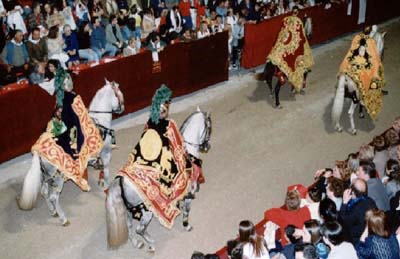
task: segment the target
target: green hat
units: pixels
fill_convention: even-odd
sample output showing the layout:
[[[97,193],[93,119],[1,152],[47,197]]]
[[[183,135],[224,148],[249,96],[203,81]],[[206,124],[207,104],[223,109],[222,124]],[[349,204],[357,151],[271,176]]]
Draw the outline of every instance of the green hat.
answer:
[[[152,99],[152,102],[150,110],[150,118],[153,123],[158,124],[159,122],[161,105],[171,100],[172,91],[164,84],[158,89],[157,89]]]
[[[56,98],[57,107],[61,107],[63,106],[64,92],[65,91],[64,87],[64,83],[65,79],[68,75],[68,74],[63,68],[59,67],[58,67],[56,71],[54,82],[54,83]]]

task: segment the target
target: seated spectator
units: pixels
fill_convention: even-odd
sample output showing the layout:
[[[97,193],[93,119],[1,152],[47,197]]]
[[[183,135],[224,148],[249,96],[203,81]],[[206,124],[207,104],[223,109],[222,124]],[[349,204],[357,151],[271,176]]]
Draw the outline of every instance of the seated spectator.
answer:
[[[180,38],[180,41],[185,42],[185,43],[190,42],[194,40],[192,37],[191,30],[189,29],[184,29],[184,30]]]
[[[295,246],[294,251],[295,249],[295,258],[298,259],[319,259],[318,255],[317,254],[316,249],[312,244],[304,243],[303,244],[299,244]]]
[[[285,233],[285,227],[290,224],[294,225],[297,229],[302,229],[305,221],[311,219],[310,210],[306,207],[300,208],[300,192],[296,189],[294,190],[288,190],[285,200],[285,208],[273,208],[265,211],[264,216],[266,222],[271,221],[279,226],[280,237],[284,237]],[[282,245],[286,245],[288,241],[282,238]]]
[[[99,17],[95,17],[93,18],[94,22],[92,32],[91,34],[90,47],[93,51],[97,53],[98,57],[98,59],[101,59],[103,55],[115,56],[118,50],[117,47],[114,46],[106,41],[106,36],[105,31],[101,25],[100,23],[100,19]]]
[[[46,23],[46,27],[48,27],[48,22],[49,22],[52,10],[52,5],[51,7],[50,3],[46,2],[43,7],[43,15]]]
[[[50,59],[48,62],[45,73],[45,81],[49,81],[54,78],[58,67],[60,66],[60,62],[59,61],[54,59]]]
[[[91,17],[98,17],[102,18],[104,14],[104,9],[103,5],[102,0],[93,0],[93,4],[91,8],[91,10],[89,10]]]
[[[250,23],[256,23],[260,22],[262,17],[261,12],[261,8],[260,3],[255,3],[254,7],[254,11],[250,12],[246,18],[246,20]]]
[[[313,220],[309,220],[304,223],[305,229],[309,234],[311,239],[306,241],[309,242],[314,246],[316,250],[317,258],[321,259],[325,259],[327,258],[329,253],[329,249],[325,243],[324,244],[323,239],[320,230],[320,224],[317,220],[311,219]],[[303,240],[304,242],[304,237]]]
[[[119,11],[118,4],[116,1],[117,0],[105,0],[105,5],[104,3],[105,9],[105,13],[104,15],[106,19],[109,19],[110,16],[113,15],[117,16]]]
[[[182,17],[179,10],[175,5],[169,12],[166,18],[166,25],[169,33],[172,34],[170,33],[180,34],[182,30],[183,26],[183,22]],[[189,27],[184,27],[187,28]]]
[[[29,77],[29,82],[32,84],[39,84],[44,82],[45,80],[45,63],[44,63],[38,62],[40,63],[35,63],[33,67],[33,70]]]
[[[115,15],[111,15],[109,19],[109,23],[106,27],[105,32],[107,44],[109,44],[117,48],[118,49],[122,49],[124,44],[124,40],[122,36],[120,28],[118,24],[118,21]]]
[[[36,28],[40,27],[43,28],[47,27],[47,24],[41,11],[41,6],[39,2],[34,2],[32,6],[32,8],[33,12],[28,16],[28,26],[30,31],[32,32],[33,29]]]
[[[215,33],[223,32],[225,27],[221,16],[219,15],[217,15],[216,18],[214,25],[212,27],[212,32]]]
[[[224,0],[220,1],[218,5],[215,10],[216,10],[217,15],[220,15],[222,17],[226,17],[227,15],[227,5],[229,5],[229,1],[225,1]]]
[[[319,213],[319,202],[320,202],[322,198],[322,194],[320,190],[318,188],[314,187],[315,188],[312,188],[307,191],[306,198],[301,200],[301,205],[299,206],[303,207],[306,206],[309,210],[310,211],[311,219],[313,219],[320,220]]]
[[[66,67],[65,63],[69,60],[69,56],[64,51],[64,41],[61,36],[57,25],[53,25],[49,30],[49,33],[47,38],[48,58],[51,59],[56,59],[60,61],[61,66],[65,69]]]
[[[68,63],[68,68],[72,69],[72,65],[79,65],[79,59],[80,61],[79,52],[79,47],[77,38],[76,33],[72,31],[70,26],[65,24],[63,32],[64,31],[63,37],[65,44],[65,46],[64,51],[68,54],[69,58]]]
[[[386,216],[384,212],[378,209],[373,209],[366,212],[366,226],[363,234],[361,237],[360,241],[356,247],[358,257],[361,259],[366,259],[370,258],[379,259],[400,259],[400,251],[398,242],[395,235],[391,233],[387,226],[388,226]]]
[[[286,5],[284,0],[279,0],[278,5],[275,12],[275,15],[282,15],[288,12],[288,9]]]
[[[131,37],[128,41],[128,43],[127,47],[124,48],[123,52],[123,56],[125,57],[137,54],[139,52],[136,47],[137,47],[136,40],[134,37]]]
[[[243,254],[243,258],[260,259],[269,259],[269,254],[262,237],[256,234],[254,225],[251,221],[245,220],[240,222],[239,227],[239,241],[242,246]]]
[[[340,208],[342,204],[342,200],[344,189],[344,184],[342,180],[335,177],[330,177],[328,180],[328,184],[326,190],[326,194],[328,198],[334,202],[335,202],[336,208]]]
[[[91,44],[91,36],[92,30],[88,22],[82,22],[77,35],[79,49],[78,52],[79,57],[88,61],[94,61],[98,62],[99,58],[95,51],[90,48]]]
[[[378,208],[384,211],[388,211],[390,209],[388,196],[387,196],[385,188],[381,180],[377,176],[374,164],[372,162],[368,163],[362,162],[357,172],[357,177],[367,182],[368,192],[368,197],[374,200]]]
[[[385,137],[386,143],[388,147],[389,158],[393,159],[398,160],[400,159],[398,155],[398,151],[397,151],[400,139],[398,134],[394,129],[390,129],[385,133]]]
[[[71,7],[68,5],[67,0],[62,0],[62,7],[63,5],[62,14],[64,19],[64,23],[65,25],[69,25],[71,30],[74,31],[78,30],[77,29],[77,26],[73,15],[72,12]]]
[[[321,229],[321,233],[323,237],[324,242],[330,247],[330,252],[327,259],[358,259],[356,251],[352,244],[345,241],[345,236],[343,228],[336,220],[331,222],[327,222],[323,225]]]
[[[153,9],[155,17],[159,17],[160,16],[163,9],[166,8],[165,1],[166,0],[150,0],[150,8]]]
[[[386,151],[385,138],[382,136],[375,136],[373,140],[373,144],[375,153],[373,161],[379,174],[381,178],[384,176],[385,172],[385,168],[386,164],[389,159],[389,154],[387,150]]]
[[[150,34],[148,38],[148,42],[147,49],[152,52],[158,52],[162,51],[165,47],[166,46],[165,42],[161,41],[160,38],[156,32],[154,32]]]
[[[292,0],[290,1],[289,2],[289,8],[292,12],[294,9],[295,8],[300,9],[304,9],[304,7],[302,4],[301,5],[299,0]]]
[[[142,36],[143,38],[147,38],[150,33],[156,30],[155,19],[151,10],[151,9],[146,8],[144,11],[144,13],[142,23],[143,30],[142,31]]]
[[[358,242],[365,228],[365,223],[364,219],[366,211],[370,209],[376,208],[375,201],[368,196],[367,184],[364,180],[360,179],[356,179],[350,188],[345,190],[343,196],[343,203],[340,209],[339,214],[339,220],[343,223],[343,227],[349,232],[352,243],[355,244]]]
[[[320,218],[322,223],[332,221],[334,221],[338,220],[338,210],[335,203],[331,199],[327,198],[325,198],[320,202],[319,211]],[[340,206],[339,209],[340,211]]]
[[[400,166],[398,161],[396,160],[390,159],[387,163],[386,169],[386,173],[388,176],[388,180],[385,187],[386,187],[386,192],[388,196],[389,200],[396,195],[396,193],[400,191]]]
[[[127,0],[116,0],[117,6],[119,10],[128,10],[128,4]]]
[[[21,73],[26,77],[28,77],[29,69],[29,56],[26,47],[25,43],[23,41],[23,34],[21,30],[16,30],[13,39],[7,43],[3,50],[1,54],[2,62],[6,65],[7,71],[10,75],[12,81],[17,81],[17,73]]]
[[[32,31],[26,43],[26,46],[30,61],[31,65],[33,65],[40,62],[47,62],[48,55],[47,44],[45,39],[40,37],[40,29],[36,26]]]
[[[17,0],[8,0],[2,2],[5,10],[7,11],[6,20],[5,20],[8,27],[8,29],[21,31],[23,35],[27,33],[27,29],[24,20],[22,16],[23,12],[23,9]]]
[[[65,23],[63,14],[61,13],[56,5],[53,5],[52,7],[52,11],[48,21],[47,22],[48,27],[50,28],[54,26],[58,26],[58,28],[63,28],[64,24]]]
[[[200,39],[210,36],[210,32],[208,28],[207,23],[204,21],[202,21],[200,25],[200,28],[198,32],[197,33],[197,38]]]
[[[136,22],[135,18],[131,17],[129,18],[128,18],[125,26],[121,29],[121,33],[123,37],[124,41],[124,42],[129,40],[131,37],[136,38]],[[140,41],[140,38],[139,39]]]

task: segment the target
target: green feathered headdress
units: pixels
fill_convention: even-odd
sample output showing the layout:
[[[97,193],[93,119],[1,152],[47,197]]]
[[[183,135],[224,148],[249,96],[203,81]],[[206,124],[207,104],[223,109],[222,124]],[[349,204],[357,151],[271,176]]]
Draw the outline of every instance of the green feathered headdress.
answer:
[[[171,100],[172,92],[164,83],[159,89],[157,89],[152,99],[152,102],[150,112],[150,118],[153,123],[157,124],[159,123],[160,115],[161,105]]]
[[[62,107],[63,105],[64,94],[65,90],[64,83],[65,79],[68,75],[68,74],[63,68],[59,67],[58,67],[56,71],[54,82],[55,91],[56,97],[56,101],[57,107]]]

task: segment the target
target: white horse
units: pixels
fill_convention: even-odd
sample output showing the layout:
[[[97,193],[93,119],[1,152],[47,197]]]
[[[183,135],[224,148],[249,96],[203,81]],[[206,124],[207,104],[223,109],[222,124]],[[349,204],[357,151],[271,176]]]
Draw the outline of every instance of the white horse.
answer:
[[[335,96],[331,115],[335,130],[341,133],[343,129],[340,124],[340,120],[344,105],[345,94],[346,88],[349,95],[353,97],[349,99],[351,99],[351,104],[348,113],[351,127],[350,130],[351,134],[355,135],[358,131],[355,129],[354,116],[354,112],[358,104],[363,105],[361,101],[359,92],[356,83],[348,76],[342,73],[339,77]]]
[[[143,247],[144,243],[135,238],[132,228],[133,224],[131,209],[144,202],[138,193],[132,185],[126,184],[123,177],[119,176],[111,183],[106,200],[106,213],[107,233],[108,247],[114,249],[119,247],[126,243],[129,238],[135,247],[139,248]],[[200,152],[205,152],[210,148],[211,122],[210,114],[202,112],[198,108],[198,111],[189,116],[182,125],[181,132],[185,142],[185,146],[189,154],[199,159]],[[153,212],[142,209],[142,216],[135,230],[136,234],[143,238],[147,244],[149,251],[155,252],[154,241],[147,231],[147,228],[153,218]],[[192,226],[189,223],[189,214],[191,202],[194,198],[195,191],[198,191],[198,185],[193,185],[189,192],[179,204],[180,208],[183,213],[183,226],[188,231],[192,230]]]
[[[377,25],[373,25],[369,36],[375,40],[379,53],[379,55],[382,61],[384,54],[384,40],[387,32],[378,32],[378,27]]]
[[[35,152],[34,152],[31,166],[24,180],[22,191],[20,197],[17,198],[17,202],[20,209],[25,210],[32,210],[36,205],[37,199],[40,191],[45,199],[52,216],[56,217],[58,216],[63,226],[68,226],[70,223],[65,214],[59,202],[59,197],[62,191],[64,183],[64,176],[57,168],[48,162],[45,158],[41,157]],[[116,84],[112,86],[108,81],[105,86],[98,91],[92,101],[91,106],[98,108],[105,112],[108,116],[103,116],[100,121],[107,126],[111,124],[111,113],[114,111],[122,112],[124,108],[123,101],[123,96]],[[104,160],[109,162],[111,148],[110,147],[110,138],[107,134],[104,143],[104,148],[101,153]]]
[[[97,92],[89,107],[89,113],[94,122],[99,129],[103,138],[104,145],[100,155],[100,159],[91,164],[97,169],[101,169],[98,182],[100,186],[107,188],[109,184],[109,167],[111,159],[112,145],[115,144],[115,131],[111,128],[112,116],[113,113],[120,114],[124,111],[124,97],[122,93],[119,89],[118,83],[106,81],[106,85]]]

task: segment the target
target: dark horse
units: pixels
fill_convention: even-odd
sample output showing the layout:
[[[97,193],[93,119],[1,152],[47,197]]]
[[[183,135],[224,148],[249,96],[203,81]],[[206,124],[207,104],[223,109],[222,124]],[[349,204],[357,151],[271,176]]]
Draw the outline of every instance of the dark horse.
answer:
[[[257,75],[257,79],[261,81],[265,81],[267,84],[269,88],[270,92],[270,96],[274,98],[275,100],[275,108],[281,109],[282,107],[280,104],[279,95],[281,87],[286,83],[287,79],[286,75],[275,65],[271,62],[267,61],[263,72]],[[308,71],[307,70],[304,74],[304,83],[303,88],[305,88]],[[278,79],[274,87],[273,88],[272,83],[274,75]],[[296,89],[292,86],[291,92],[294,94]],[[304,95],[304,90],[303,89],[299,92]]]

